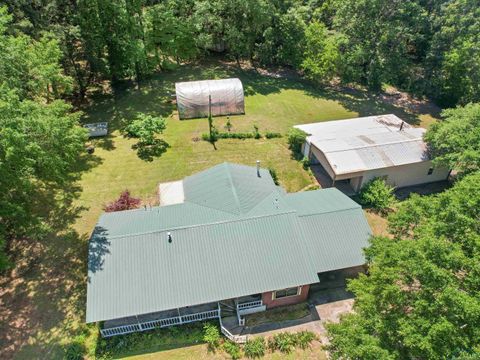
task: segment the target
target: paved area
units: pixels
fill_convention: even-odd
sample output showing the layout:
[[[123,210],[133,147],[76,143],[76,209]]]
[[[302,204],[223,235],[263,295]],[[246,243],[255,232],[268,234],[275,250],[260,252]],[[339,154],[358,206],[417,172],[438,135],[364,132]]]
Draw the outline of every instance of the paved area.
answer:
[[[159,200],[161,206],[168,205],[183,203],[184,199],[183,180],[168,182],[159,184]]]
[[[330,289],[320,290],[310,294],[308,302],[310,303],[311,314],[301,319],[259,325],[249,328],[245,328],[242,334],[250,334],[258,336],[270,336],[276,333],[288,331],[288,332],[311,331],[317,334],[323,343],[327,341],[326,335],[325,323],[330,322],[338,322],[341,315],[352,311],[354,300],[352,294],[346,291],[344,287]]]

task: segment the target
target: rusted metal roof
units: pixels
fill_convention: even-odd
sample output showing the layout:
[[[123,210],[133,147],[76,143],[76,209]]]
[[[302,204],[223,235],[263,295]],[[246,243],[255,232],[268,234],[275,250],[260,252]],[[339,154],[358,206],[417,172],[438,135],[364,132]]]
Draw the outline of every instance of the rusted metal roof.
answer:
[[[422,128],[415,128],[404,122],[393,114],[374,116],[310,124],[295,126],[308,133],[307,142],[320,150],[325,156],[336,175],[397,166],[429,160],[427,152],[426,145],[423,140],[423,135],[426,130]]]

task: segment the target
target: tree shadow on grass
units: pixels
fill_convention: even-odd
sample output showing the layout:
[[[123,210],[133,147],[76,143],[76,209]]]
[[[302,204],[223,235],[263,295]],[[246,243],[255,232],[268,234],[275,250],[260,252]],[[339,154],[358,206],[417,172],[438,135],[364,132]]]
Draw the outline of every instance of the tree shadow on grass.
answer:
[[[62,342],[70,338],[76,324],[82,324],[84,316],[86,289],[86,267],[88,234],[78,234],[71,226],[87,208],[76,204],[82,188],[76,183],[82,173],[100,164],[102,159],[82,152],[70,174],[61,185],[38,184],[31,198],[32,224],[28,230],[28,235],[12,240],[11,255],[14,268],[0,277],[0,351],[2,359],[21,358],[63,358]]]
[[[155,141],[151,144],[139,141],[138,143],[133,145],[132,149],[136,150],[139,158],[145,161],[150,162],[154,160],[154,158],[159,157],[164,153],[165,153],[170,146],[167,142],[162,139],[155,139]]]
[[[303,78],[291,71],[286,74],[280,70],[264,71],[259,72],[251,68],[239,69],[236,65],[227,63],[217,56],[190,64],[180,66],[174,70],[158,73],[140,82],[139,87],[135,82],[125,81],[117,84],[111,94],[102,94],[92,97],[92,104],[83,108],[84,114],[82,122],[92,122],[107,121],[109,125],[109,132],[120,130],[134,118],[139,112],[156,116],[168,117],[175,113],[176,107],[172,101],[172,96],[175,92],[175,82],[210,79],[216,79],[236,77],[242,81],[245,96],[277,94],[284,90],[298,90],[303,91],[312,98],[320,98],[337,102],[349,111],[355,112],[362,116],[379,115],[389,113],[393,113],[409,123],[416,125],[420,123],[419,115],[428,114],[434,117],[438,116],[435,107],[412,111],[403,106],[385,101],[387,95],[383,93],[377,93],[345,86],[324,86],[312,82]],[[98,146],[110,150],[114,149],[107,138],[104,143],[100,142]]]

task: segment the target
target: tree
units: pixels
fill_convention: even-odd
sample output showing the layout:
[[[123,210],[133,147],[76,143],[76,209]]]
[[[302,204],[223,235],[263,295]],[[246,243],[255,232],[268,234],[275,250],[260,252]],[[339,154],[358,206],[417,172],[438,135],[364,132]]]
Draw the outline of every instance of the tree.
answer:
[[[158,4],[148,8],[146,12],[146,28],[145,32],[148,51],[154,53],[160,65],[169,58],[175,59],[177,63],[194,59],[198,54],[198,50],[196,46],[196,36],[194,29],[193,23],[190,18],[182,14],[177,13],[177,7],[178,5],[176,1],[170,1],[163,4]]]
[[[137,118],[130,123],[130,124],[126,126],[125,131],[128,137],[138,138],[142,142],[146,144],[153,144],[157,134],[161,134],[166,128],[166,123],[165,119],[161,117],[157,117],[150,115],[142,114],[138,114]]]
[[[319,22],[313,22],[306,28],[305,37],[306,44],[305,48],[304,57],[301,66],[308,78],[321,82],[330,80],[337,74],[339,59],[338,41],[336,35],[332,34],[328,34],[328,31],[325,25]]]
[[[62,95],[70,79],[63,73],[59,63],[61,53],[57,40],[49,34],[42,35],[38,41],[24,34],[13,35],[7,34],[7,27],[11,20],[4,7],[0,7],[0,202],[0,271],[8,265],[7,253],[12,240],[22,237],[35,241],[42,237],[49,228],[46,220],[49,216],[50,205],[61,198],[66,198],[72,193],[68,187],[75,178],[72,173],[84,148],[84,143],[87,137],[87,131],[79,126],[79,113],[72,112],[72,107],[63,101],[53,98]]]
[[[169,146],[169,144],[162,139],[157,138],[157,135],[162,133],[166,128],[166,122],[164,118],[139,113],[135,120],[125,127],[124,131],[126,136],[132,138],[137,138],[139,141],[131,147],[137,151],[137,153],[140,158],[146,161],[153,161],[154,157],[159,157],[166,151]]]
[[[413,1],[367,0],[335,0],[334,3],[336,11],[333,22],[335,30],[343,35],[340,47],[341,59],[340,75],[345,82],[355,82],[367,85],[373,89],[379,89],[384,82],[400,85],[406,85],[418,76],[416,69],[416,60],[420,60],[423,53],[420,48],[428,25],[428,15],[421,2]]]
[[[288,133],[287,136],[287,140],[289,145],[289,149],[291,150],[295,157],[303,158],[302,157],[302,147],[306,141],[307,135],[305,132],[299,129],[295,128],[291,128]]]
[[[439,166],[445,166],[449,168],[454,169],[464,174],[480,170],[480,103],[478,104],[469,104],[464,107],[460,107],[446,110],[442,113],[444,119],[433,124],[426,133],[425,138],[432,156],[435,164]]]
[[[453,106],[458,103],[463,104],[480,101],[480,52],[480,5],[477,0],[455,0],[447,3],[433,20],[433,26],[436,31],[432,38],[426,64],[427,74],[427,79],[429,83],[428,93],[446,106]]]
[[[196,2],[193,18],[197,32],[199,32],[198,45],[206,49],[222,49],[224,46],[232,56],[238,61],[243,58],[251,59],[253,56],[256,42],[266,28],[270,21],[272,8],[269,3],[263,0],[218,0],[210,1],[202,0]]]
[[[71,80],[69,77],[64,75],[60,62],[62,53],[57,40],[52,33],[44,33],[38,41],[26,35],[22,34],[15,36],[8,34],[7,29],[10,25],[13,16],[7,14],[7,9],[0,6],[0,81],[8,88],[14,90],[21,99],[29,98],[49,101],[53,97],[62,95],[70,90]]]
[[[118,199],[110,203],[104,207],[104,212],[112,212],[128,210],[138,208],[141,202],[141,199],[131,196],[129,190],[124,190],[120,195]]]
[[[394,238],[373,237],[370,246],[366,251],[369,273],[351,281],[347,287],[356,295],[355,312],[343,317],[340,323],[327,326],[330,342],[328,349],[334,359],[352,358],[371,359],[435,359],[456,358],[459,354],[480,356],[480,303],[478,296],[480,288],[480,230],[478,223],[480,212],[480,173],[476,172],[463,178],[452,188],[438,195],[421,197],[417,195],[401,204],[397,212],[390,216],[389,225]]]
[[[15,91],[0,87],[0,191],[0,244],[3,241],[7,247],[13,239],[21,237],[31,237],[37,240],[46,230],[44,210],[48,201],[52,202],[59,193],[68,192],[68,185],[72,180],[72,170],[77,164],[79,155],[84,149],[84,143],[87,137],[86,130],[78,126],[79,113],[72,113],[69,105],[60,100],[56,100],[47,105],[27,100],[21,101]],[[0,260],[0,269],[5,266],[5,262]]]
[[[390,209],[395,202],[394,187],[387,185],[382,178],[374,178],[364,186],[361,190],[359,194],[359,201],[362,205],[373,208],[377,210],[384,211]]]
[[[260,40],[256,43],[255,57],[260,63],[268,65],[276,64],[292,66],[297,69],[301,64],[305,47],[305,31],[306,27],[304,10],[303,8],[291,7],[286,13],[282,13],[278,9],[272,16],[271,24],[264,31]]]

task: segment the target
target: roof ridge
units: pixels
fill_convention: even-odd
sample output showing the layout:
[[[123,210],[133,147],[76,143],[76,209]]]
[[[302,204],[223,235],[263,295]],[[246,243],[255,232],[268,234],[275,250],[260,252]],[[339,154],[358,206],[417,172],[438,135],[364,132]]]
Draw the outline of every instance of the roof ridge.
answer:
[[[228,162],[224,162],[224,166],[226,169],[227,174],[232,190],[233,195],[238,208],[238,212],[241,213],[241,206],[236,189],[230,170],[230,165]]]
[[[274,214],[270,214],[254,216],[246,217],[241,217],[234,219],[223,220],[207,223],[200,224],[179,226],[166,229],[162,230],[155,230],[143,232],[139,232],[130,234],[109,236],[110,239],[130,237],[157,233],[164,232],[202,227],[217,225],[222,224],[233,223],[247,221],[262,218],[272,217],[296,213],[298,212],[294,210],[289,210],[291,211],[287,211]]]
[[[326,153],[335,153],[348,151],[357,150],[368,148],[379,147],[386,145],[390,145],[402,143],[412,142],[419,141],[423,141],[423,139],[421,138],[416,138],[412,139],[400,140],[395,141],[387,142],[379,144],[376,143],[372,144],[368,144],[360,146],[350,148],[346,149],[342,149],[327,151],[324,152]],[[352,138],[356,138],[359,136],[354,136],[356,137],[350,137]]]
[[[307,214],[299,214],[298,217],[305,217],[319,215],[327,214],[332,213],[337,213],[352,210],[358,209],[362,209],[363,208],[359,205],[355,207],[353,207],[340,209],[328,211],[311,213]]]

